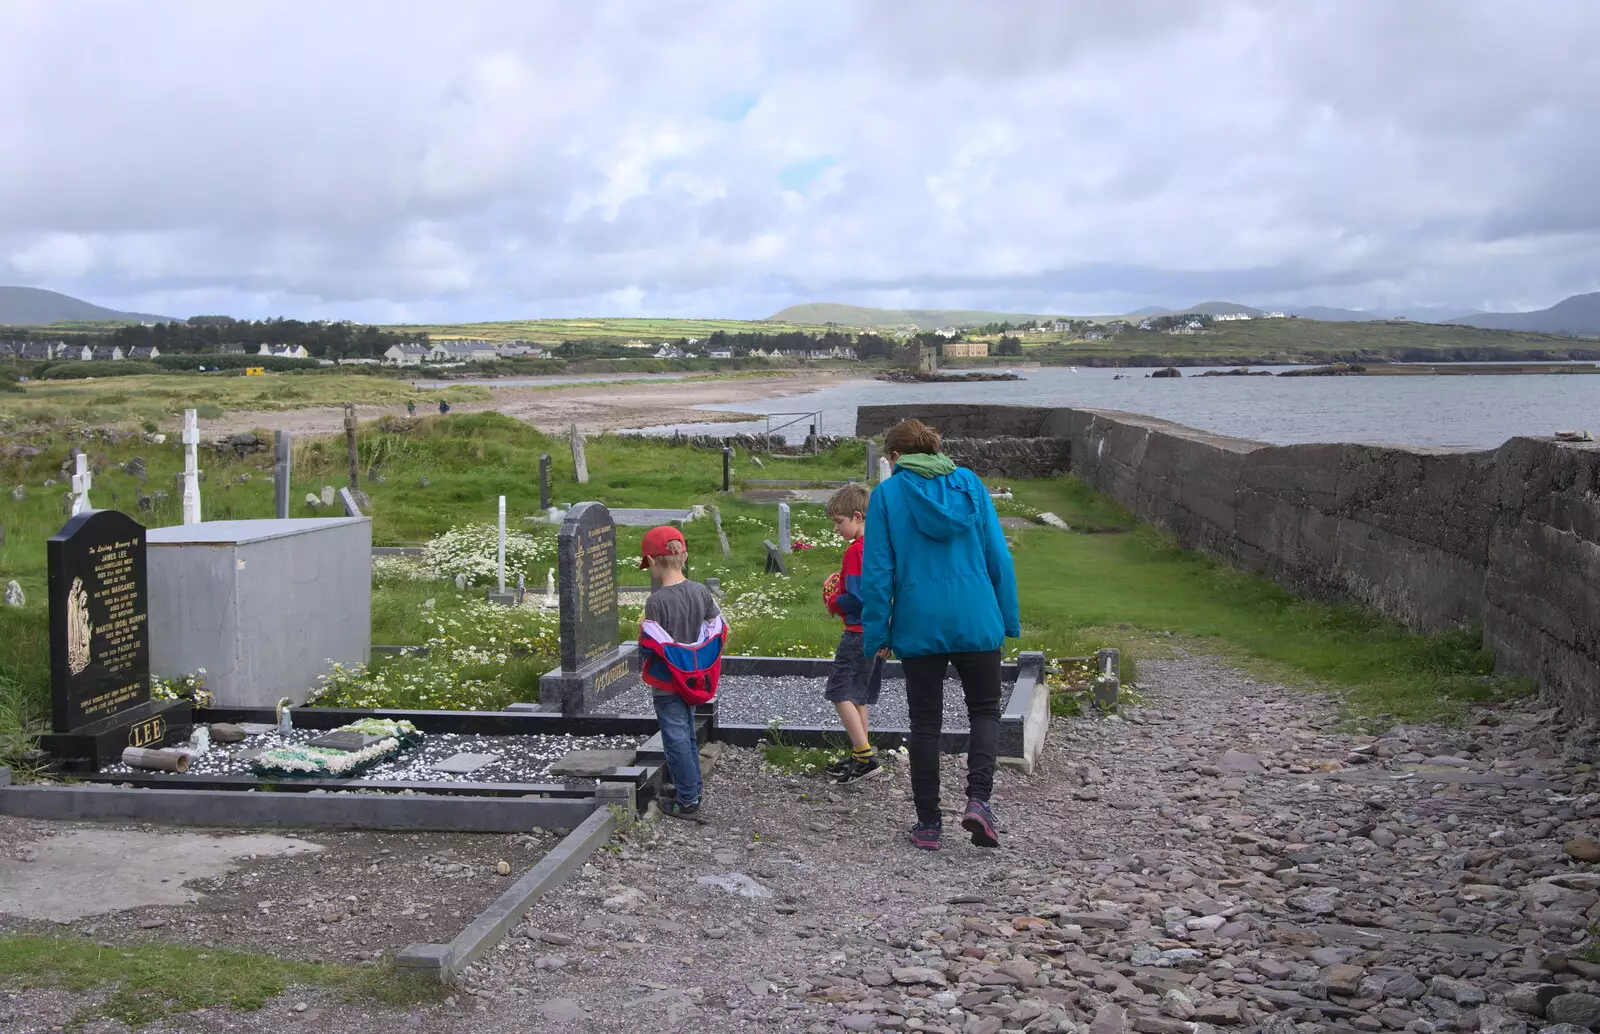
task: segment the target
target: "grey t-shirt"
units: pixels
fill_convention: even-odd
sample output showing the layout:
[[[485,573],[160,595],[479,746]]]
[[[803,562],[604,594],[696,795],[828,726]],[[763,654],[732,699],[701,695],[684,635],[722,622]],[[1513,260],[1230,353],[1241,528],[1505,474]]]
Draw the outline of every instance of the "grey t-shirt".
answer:
[[[715,597],[704,584],[688,580],[657,589],[648,597],[644,611],[644,619],[658,622],[676,642],[693,643],[698,639],[702,623],[720,614]]]

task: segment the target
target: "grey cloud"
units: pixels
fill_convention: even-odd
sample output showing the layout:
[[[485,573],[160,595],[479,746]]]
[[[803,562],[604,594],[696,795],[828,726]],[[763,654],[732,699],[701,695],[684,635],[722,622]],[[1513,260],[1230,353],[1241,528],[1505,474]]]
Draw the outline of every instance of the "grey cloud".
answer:
[[[623,311],[756,317],[791,301],[897,299],[910,303],[1096,312],[1209,295],[1277,304],[1519,306],[1599,287],[1600,209],[1590,186],[1600,171],[1600,64],[1587,58],[1600,13],[1588,4],[1353,0],[1103,3],[732,3],[533,5],[359,2],[288,9],[262,0],[146,7],[68,0],[10,4],[0,11],[0,136],[28,160],[0,162],[0,281],[36,283],[128,307],[381,318],[458,319]],[[798,193],[781,186],[782,170],[821,157],[830,162]]]

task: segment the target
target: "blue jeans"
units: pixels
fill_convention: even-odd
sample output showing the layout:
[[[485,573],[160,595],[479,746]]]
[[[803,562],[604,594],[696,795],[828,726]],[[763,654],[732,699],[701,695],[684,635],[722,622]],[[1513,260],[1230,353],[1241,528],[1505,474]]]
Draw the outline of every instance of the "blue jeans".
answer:
[[[677,801],[684,806],[698,805],[701,794],[701,774],[693,708],[677,695],[672,693],[654,692],[653,696],[667,767],[675,788]]]

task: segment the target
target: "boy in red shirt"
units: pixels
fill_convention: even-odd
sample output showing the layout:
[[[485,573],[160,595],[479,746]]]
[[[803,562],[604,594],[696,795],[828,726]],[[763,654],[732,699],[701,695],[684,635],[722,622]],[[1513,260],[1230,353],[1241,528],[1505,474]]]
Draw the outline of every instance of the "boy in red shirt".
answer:
[[[825,698],[834,704],[852,745],[852,755],[828,767],[837,784],[852,784],[885,773],[868,738],[868,708],[877,703],[881,689],[882,659],[864,653],[860,590],[865,519],[870,490],[855,482],[840,488],[830,499],[826,509],[837,534],[849,541],[839,571],[827,577],[822,594],[829,610],[843,619],[843,630],[825,692]]]

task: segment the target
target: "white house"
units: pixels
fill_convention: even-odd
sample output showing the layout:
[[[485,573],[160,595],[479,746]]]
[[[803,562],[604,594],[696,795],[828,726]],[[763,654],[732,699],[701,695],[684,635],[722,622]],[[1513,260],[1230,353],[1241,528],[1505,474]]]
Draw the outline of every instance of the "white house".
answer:
[[[301,345],[286,345],[274,346],[264,343],[259,346],[258,355],[282,358],[305,359],[310,357],[308,351]]]
[[[431,347],[429,358],[435,362],[458,362],[492,361],[497,358],[494,347],[489,342],[438,342]]]
[[[729,359],[733,358],[733,352],[731,348],[710,349],[707,353],[710,358],[719,359]]]
[[[540,358],[544,354],[542,349],[527,343],[509,343],[498,347],[498,355],[502,358]]]
[[[667,344],[663,344],[653,357],[657,359],[680,359],[685,358],[685,353],[675,345]]]
[[[128,357],[135,360],[150,360],[159,357],[161,354],[158,347],[154,346],[136,346],[129,351]]]
[[[415,345],[397,345],[392,346],[384,352],[384,358],[388,363],[400,367],[411,367],[418,366],[429,357],[429,351],[426,347]]]

